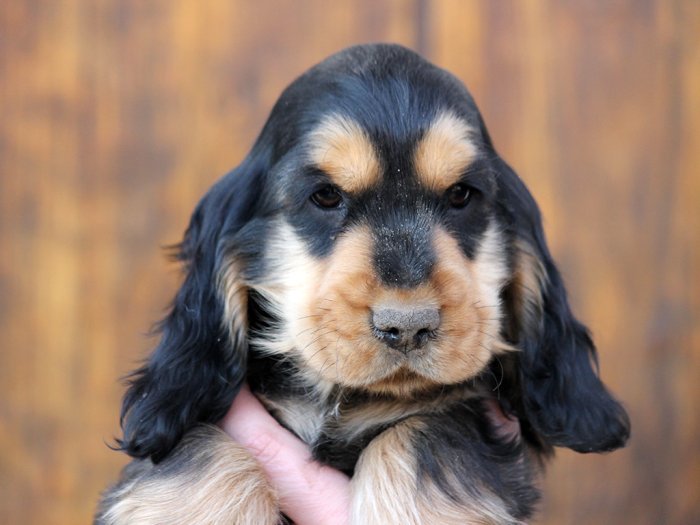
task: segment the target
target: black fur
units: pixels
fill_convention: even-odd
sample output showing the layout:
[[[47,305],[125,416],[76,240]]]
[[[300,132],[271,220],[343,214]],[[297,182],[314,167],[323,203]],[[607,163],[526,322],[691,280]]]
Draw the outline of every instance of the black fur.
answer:
[[[535,201],[515,172],[500,158],[494,156],[494,163],[499,175],[500,198],[511,234],[527,242],[535,251],[545,270],[546,284],[543,290],[543,309],[541,319],[535,325],[521,326],[516,343],[523,350],[518,359],[518,377],[512,379],[521,387],[516,399],[510,400],[518,403],[521,418],[527,421],[547,445],[568,447],[578,452],[605,452],[624,446],[629,436],[630,422],[624,409],[608,392],[598,377],[596,351],[588,331],[573,315],[569,306],[564,285],[547,247],[540,214]]]
[[[247,340],[229,332],[222,323],[224,306],[214,284],[228,246],[226,233],[243,232],[257,209],[255,190],[262,168],[253,157],[216,184],[199,204],[193,215],[177,257],[186,264],[186,276],[168,315],[157,327],[161,334],[160,343],[146,364],[130,375],[130,386],[124,398],[121,419],[124,437],[118,442],[122,449],[135,458],[150,458],[157,463],[178,443],[186,430],[201,422],[215,423],[223,417],[245,378]]]
[[[223,416],[244,380],[273,400],[309,399],[309,392],[298,385],[300,362],[263,356],[249,346],[248,333],[232,333],[223,323],[224,303],[216,282],[228,257],[240,262],[243,282],[259,283],[270,273],[263,255],[274,217],[284,217],[305,242],[314,257],[328,256],[338,234],[358,220],[386,226],[385,234],[375,233],[375,264],[385,284],[408,288],[424,282],[434,267],[430,224],[439,222],[455,237],[467,257],[471,258],[490,220],[497,220],[507,239],[510,263],[514,268],[519,242],[531,247],[546,272],[540,316],[533,324],[517,312],[515,291],[503,290],[508,317],[502,330],[521,351],[491,365],[503,407],[519,417],[524,440],[504,441],[491,430],[479,397],[492,395],[480,377],[464,388],[476,394],[448,403],[437,413],[421,413],[430,430],[413,436],[421,476],[432,479],[456,498],[445,472],[451,471],[467,493],[477,497],[477,485],[501,495],[515,518],[531,516],[536,496],[528,450],[545,452],[557,445],[583,452],[609,451],[625,444],[630,424],[623,408],[611,397],[597,376],[595,350],[587,330],[571,314],[562,280],[547,249],[538,208],[524,184],[495,151],[474,101],[458,79],[399,46],[376,45],[351,48],[314,67],[284,91],[248,158],[209,191],[195,211],[179,253],[188,273],[168,315],[160,324],[161,340],[147,363],[132,375],[122,408],[123,437],[119,446],[133,457],[161,461],[196,423],[215,423]],[[365,129],[380,157],[384,174],[381,186],[357,196],[332,211],[316,209],[307,197],[327,182],[323,174],[306,165],[298,150],[308,132],[330,111],[348,115]],[[451,210],[442,196],[418,187],[417,182],[398,173],[411,173],[409,152],[438,112],[447,108],[481,132],[475,138],[481,156],[463,177],[473,191],[469,207]],[[401,420],[390,418],[349,444],[339,439],[344,429],[327,424],[313,446],[316,457],[351,474],[364,446],[383,429]],[[248,331],[274,330],[275,318],[252,286],[247,300]],[[331,398],[342,401],[341,408],[379,401],[377,397],[339,388]]]
[[[419,467],[419,479],[432,479],[444,492],[457,501],[466,496],[477,501],[482,497],[484,491],[489,491],[504,499],[506,506],[513,517],[520,520],[531,517],[533,509],[540,496],[534,485],[532,459],[525,454],[523,442],[518,439],[508,440],[496,435],[485,414],[485,410],[480,400],[470,400],[455,405],[443,414],[426,417],[425,430],[413,436]],[[460,486],[455,486],[456,479]]]

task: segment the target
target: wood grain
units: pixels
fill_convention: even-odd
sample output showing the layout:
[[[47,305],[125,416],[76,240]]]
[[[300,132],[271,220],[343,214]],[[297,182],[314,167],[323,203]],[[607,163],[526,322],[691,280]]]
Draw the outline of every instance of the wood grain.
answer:
[[[531,187],[542,208],[551,247],[565,275],[576,311],[591,327],[598,343],[603,377],[630,409],[634,433],[629,449],[611,455],[592,457],[560,452],[546,479],[542,523],[562,524],[641,523],[696,523],[700,521],[697,493],[700,482],[700,423],[693,399],[699,396],[692,377],[698,377],[700,301],[700,202],[699,154],[700,6],[692,2],[489,2],[437,2],[430,29],[432,58],[469,83],[499,149]]]
[[[178,241],[193,207],[209,185],[243,158],[282,88],[309,66],[344,46],[367,41],[394,41],[413,47],[466,81],[480,106],[499,150],[528,183],[543,208],[551,246],[567,280],[576,311],[592,328],[600,348],[603,377],[629,408],[634,424],[633,442],[627,450],[604,457],[559,453],[545,480],[546,498],[540,524],[683,524],[700,522],[700,417],[697,410],[700,339],[700,4],[691,0],[594,2],[485,2],[452,0],[154,1],[21,0],[0,5],[0,523],[72,524],[89,522],[99,490],[114,478],[125,459],[106,446],[119,431],[117,414],[123,388],[117,380],[143,357],[154,342],[144,335],[162,313],[178,283],[178,270],[165,261],[160,246]]]

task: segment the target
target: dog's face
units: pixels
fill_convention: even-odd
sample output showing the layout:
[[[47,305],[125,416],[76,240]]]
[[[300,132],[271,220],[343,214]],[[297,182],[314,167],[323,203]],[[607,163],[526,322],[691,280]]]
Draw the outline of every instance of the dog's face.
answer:
[[[629,429],[625,412],[600,383],[591,362],[596,353],[585,328],[571,315],[562,281],[547,249],[537,206],[520,179],[496,153],[477,109],[465,87],[455,78],[402,47],[377,45],[352,48],[326,60],[298,79],[282,94],[253,149],[240,166],[214,186],[196,209],[180,252],[189,272],[164,323],[162,341],[148,364],[136,373],[124,403],[125,447],[133,456],[162,458],[192,423],[220,419],[245,376],[248,347],[289,358],[302,373],[307,384],[316,388],[345,387],[392,396],[403,396],[473,379],[504,359],[498,383],[516,416],[546,445],[561,445],[584,451],[612,449],[624,443]]]
[[[281,323],[267,347],[276,352],[294,354],[323,382],[399,394],[437,385],[452,384],[474,377],[487,366],[493,356],[509,348],[501,336],[502,310],[500,293],[508,282],[509,270],[507,243],[494,208],[498,180],[490,167],[479,128],[446,107],[437,107],[418,125],[403,123],[404,136],[394,135],[386,114],[373,114],[370,122],[359,122],[352,114],[330,113],[313,123],[286,157],[271,172],[273,198],[278,200],[278,210],[264,250],[264,276],[250,284],[266,296]],[[383,110],[400,112],[406,108],[387,107]]]

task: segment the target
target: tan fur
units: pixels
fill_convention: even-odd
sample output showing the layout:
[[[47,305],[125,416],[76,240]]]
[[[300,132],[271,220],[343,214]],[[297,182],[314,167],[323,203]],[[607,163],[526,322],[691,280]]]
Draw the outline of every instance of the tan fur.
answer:
[[[321,261],[307,255],[304,244],[288,224],[282,223],[275,229],[277,237],[270,245],[270,274],[265,285],[257,286],[277,309],[283,325],[279,339],[264,342],[264,346],[272,353],[296,352],[309,366],[309,383],[325,382],[363,388],[377,392],[404,395],[446,384],[458,383],[476,375],[484,368],[492,356],[511,349],[500,337],[501,306],[499,294],[508,277],[499,232],[494,228],[488,228],[474,260],[468,260],[454,238],[437,226],[433,234],[437,263],[430,282],[409,290],[383,287],[373,269],[371,234],[367,228],[355,227],[338,238],[332,254]],[[371,308],[393,304],[417,304],[439,306],[442,322],[436,339],[425,348],[406,355],[388,349],[374,337],[369,322]]]
[[[245,339],[245,333],[247,329],[247,289],[240,276],[239,264],[235,259],[229,258],[224,265],[218,279],[218,289],[224,304],[224,310],[223,321],[232,338],[237,339],[233,344],[241,344]]]
[[[450,498],[427,478],[419,482],[416,457],[411,448],[412,435],[423,430],[423,422],[413,417],[389,429],[373,440],[363,452],[359,460],[351,484],[352,494],[351,525],[382,525],[398,523],[405,525],[439,524],[444,525],[510,525],[518,523],[508,512],[499,497],[482,490],[479,498],[472,500],[465,494],[455,500]]]
[[[257,396],[271,414],[277,419],[284,422],[285,426],[291,430],[306,443],[313,443],[317,438],[321,432],[325,414],[320,408],[319,403],[307,402],[297,399],[279,399],[273,400],[267,397],[263,393],[258,393]]]
[[[328,175],[333,182],[343,190],[347,192],[358,192],[368,188],[376,182],[380,175],[380,164],[372,142],[360,126],[348,117],[337,115],[331,115],[323,120],[319,126],[311,133],[309,139],[310,145],[309,153],[311,162],[318,168]]]
[[[543,302],[542,292],[547,284],[547,273],[534,248],[524,241],[518,241],[516,245],[517,249],[512,284],[514,292],[515,306],[520,318],[520,327],[526,331],[534,329],[542,316]]]
[[[417,145],[414,156],[414,163],[417,175],[423,184],[431,189],[441,192],[458,182],[466,169],[473,161],[477,154],[477,147],[470,138],[474,132],[470,126],[462,119],[450,112],[443,112],[436,118]]]
[[[107,497],[97,522],[101,524],[118,525],[124,524],[137,525],[233,524],[240,525],[276,525],[279,521],[279,512],[276,495],[264,476],[262,469],[244,448],[236,444],[218,428],[201,426],[190,432],[164,462],[155,466],[148,460],[137,461],[125,470],[126,477]]]
[[[337,426],[344,429],[344,434],[338,437],[350,442],[366,431],[379,426],[396,422],[412,416],[426,413],[437,414],[446,409],[453,407],[455,402],[464,401],[473,396],[480,396],[470,385],[461,385],[452,388],[441,386],[432,396],[385,398],[378,398],[369,403],[356,406],[341,404],[338,408]]]

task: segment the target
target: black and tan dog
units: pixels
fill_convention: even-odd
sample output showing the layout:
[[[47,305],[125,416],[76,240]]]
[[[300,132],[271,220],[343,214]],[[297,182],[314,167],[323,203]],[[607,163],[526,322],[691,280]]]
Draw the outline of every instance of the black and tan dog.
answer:
[[[630,431],[627,415],[597,378],[595,349],[587,331],[571,314],[562,280],[548,252],[536,203],[514,171],[496,154],[477,107],[463,85],[454,77],[402,47],[387,45],[355,46],[331,57],[296,80],[282,95],[248,157],[209,191],[194,213],[179,253],[187,275],[161,328],[161,341],[148,362],[133,374],[123,407],[121,448],[135,458],[117,485],[105,493],[96,519],[98,523],[210,523],[275,524],[281,520],[275,496],[255,460],[214,426],[246,380],[274,416],[312,447],[315,457],[352,475],[352,524],[519,523],[531,516],[538,497],[535,481],[542,460],[556,445],[582,452],[608,451],[624,445]],[[504,416],[519,420],[521,432],[516,436],[498,431]]]

